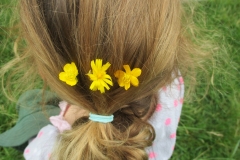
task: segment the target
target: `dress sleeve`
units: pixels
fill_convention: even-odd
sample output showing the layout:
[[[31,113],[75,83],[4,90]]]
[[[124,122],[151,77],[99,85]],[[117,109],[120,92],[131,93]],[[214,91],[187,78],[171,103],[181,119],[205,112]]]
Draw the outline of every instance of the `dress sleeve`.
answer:
[[[183,102],[184,90],[184,84],[183,79],[184,78],[180,77],[174,80],[171,85],[161,88],[159,92],[158,103],[156,107],[156,109],[153,115],[149,120],[149,123],[154,127],[156,135],[154,142],[153,140],[153,145],[147,148],[146,149],[147,152],[149,156],[149,160],[166,160],[170,158],[174,150],[175,145],[176,141],[176,133],[181,112]]]
[[[25,149],[24,152],[24,158],[27,160],[47,160],[50,158],[53,147],[57,139],[58,134],[59,136],[59,131],[56,127],[51,125],[47,125],[41,129],[35,139],[32,140]]]
[[[71,125],[65,120],[63,116],[66,111],[67,107],[67,102],[63,101],[62,100],[59,104],[59,106],[61,110],[60,114],[56,116],[51,116],[49,119],[52,124],[53,125],[48,125],[44,127],[39,131],[37,137],[32,140],[31,141],[25,149],[24,152],[24,158],[27,160],[47,160],[50,158],[52,150],[54,146],[56,141],[59,134],[66,130],[70,130],[71,129]]]

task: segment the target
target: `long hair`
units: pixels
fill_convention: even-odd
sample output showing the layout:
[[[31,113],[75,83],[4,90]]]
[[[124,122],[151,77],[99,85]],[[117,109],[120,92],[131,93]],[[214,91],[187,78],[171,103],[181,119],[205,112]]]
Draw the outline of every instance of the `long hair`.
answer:
[[[86,117],[82,117],[75,122],[72,129],[61,134],[52,154],[52,158],[77,160],[82,159],[123,159],[121,160],[149,159],[144,149],[152,144],[155,136],[155,130],[147,121],[155,109],[157,101],[157,93],[160,88],[171,83],[173,79],[179,76],[179,68],[184,76],[187,73],[194,75],[194,71],[197,55],[201,53],[191,45],[188,38],[185,38],[185,33],[183,26],[182,11],[180,0],[153,0],[149,1],[133,0],[20,0],[20,18],[23,36],[26,41],[27,50],[17,59],[25,59],[27,64],[33,68],[43,79],[46,84],[61,98],[72,104],[79,106],[90,112],[103,115],[114,114],[114,121],[110,123],[105,124],[93,122]],[[94,92],[89,89],[91,82],[86,75],[91,69],[90,62],[98,58],[103,60],[104,63],[109,62],[112,64],[107,73],[113,77],[115,71],[121,69],[123,65],[127,64],[132,68],[141,68],[142,74],[139,78],[140,83],[138,87],[132,87],[127,91],[119,87],[116,79],[113,78],[113,86],[110,90],[103,94],[98,91]],[[64,65],[71,62],[75,62],[80,74],[78,76],[78,82],[76,86],[69,86],[59,80],[58,75],[62,70]],[[31,75],[25,74],[26,77]]]

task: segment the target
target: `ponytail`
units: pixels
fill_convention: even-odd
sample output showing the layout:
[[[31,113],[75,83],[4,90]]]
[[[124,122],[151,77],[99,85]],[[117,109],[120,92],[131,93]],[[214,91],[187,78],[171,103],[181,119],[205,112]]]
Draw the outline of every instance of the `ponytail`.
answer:
[[[108,160],[137,160],[147,160],[148,156],[144,149],[152,144],[155,134],[154,130],[151,125],[145,122],[138,118],[131,115],[127,115],[119,111],[119,112],[114,115],[115,119],[112,123],[104,123],[94,122],[88,119],[88,117],[83,117],[77,120],[73,125],[72,130],[66,131],[59,136],[59,140],[56,145],[54,151],[51,156],[52,159],[64,160],[68,159],[75,160],[97,160],[101,159]]]

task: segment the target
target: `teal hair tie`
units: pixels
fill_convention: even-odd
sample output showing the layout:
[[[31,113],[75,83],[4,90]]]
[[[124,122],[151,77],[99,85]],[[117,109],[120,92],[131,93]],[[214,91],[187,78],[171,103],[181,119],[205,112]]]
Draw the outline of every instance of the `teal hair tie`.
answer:
[[[107,116],[99,115],[90,113],[89,115],[89,119],[95,122],[108,123],[113,121],[113,117],[115,117],[113,115]]]

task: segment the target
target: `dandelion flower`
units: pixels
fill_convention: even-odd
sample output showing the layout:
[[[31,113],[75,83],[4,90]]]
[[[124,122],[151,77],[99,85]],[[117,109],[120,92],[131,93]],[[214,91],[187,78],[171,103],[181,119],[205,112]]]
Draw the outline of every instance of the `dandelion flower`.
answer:
[[[108,85],[114,86],[113,85],[112,80],[110,76],[110,75],[107,74],[106,71],[110,66],[111,65],[108,61],[106,64],[102,65],[102,59],[96,59],[95,63],[93,59],[91,62],[91,66],[92,70],[87,74],[92,82],[90,86],[90,90],[94,91],[98,90],[102,93],[105,93],[105,87],[108,91],[110,88]]]

